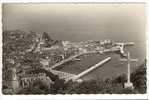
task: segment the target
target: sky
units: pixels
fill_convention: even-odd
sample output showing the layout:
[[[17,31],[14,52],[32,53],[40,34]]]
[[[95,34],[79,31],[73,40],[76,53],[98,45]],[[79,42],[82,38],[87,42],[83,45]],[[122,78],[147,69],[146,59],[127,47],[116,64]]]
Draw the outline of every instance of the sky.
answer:
[[[107,39],[122,40],[127,40],[144,41],[145,39],[145,27],[146,23],[145,8],[145,4],[138,4],[140,3],[132,4],[78,4],[38,4],[40,3],[34,4],[13,4],[9,3],[11,4],[3,4],[3,19],[2,17],[3,25],[3,30],[15,30],[17,29],[25,31],[46,32],[50,34],[53,38],[63,40],[79,41],[86,40],[94,40]]]

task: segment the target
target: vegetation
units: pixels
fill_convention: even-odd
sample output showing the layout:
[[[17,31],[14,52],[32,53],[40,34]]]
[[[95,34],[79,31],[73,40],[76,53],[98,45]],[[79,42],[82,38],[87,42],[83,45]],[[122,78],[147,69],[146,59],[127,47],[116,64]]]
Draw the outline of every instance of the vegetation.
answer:
[[[45,45],[43,46],[47,47],[51,47],[52,45],[56,45],[60,44],[60,41],[56,40],[54,40],[47,34],[49,33],[44,32],[42,36],[42,39],[45,41]]]
[[[147,87],[147,83],[146,70],[146,60],[135,72],[131,74],[131,79],[134,84],[135,89],[139,91],[138,92],[143,94],[146,93]]]

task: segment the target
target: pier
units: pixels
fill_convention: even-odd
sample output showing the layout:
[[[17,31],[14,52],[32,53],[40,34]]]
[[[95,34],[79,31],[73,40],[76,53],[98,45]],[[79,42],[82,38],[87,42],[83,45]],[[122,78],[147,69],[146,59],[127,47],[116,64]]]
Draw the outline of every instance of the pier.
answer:
[[[61,65],[74,59],[79,56],[86,54],[98,53],[102,54],[108,52],[113,52],[118,50],[116,49],[114,50],[110,49],[106,49],[102,51],[96,51],[98,50],[93,51],[89,51],[80,53],[70,57],[66,59],[61,61],[50,67],[52,69],[53,69]]]

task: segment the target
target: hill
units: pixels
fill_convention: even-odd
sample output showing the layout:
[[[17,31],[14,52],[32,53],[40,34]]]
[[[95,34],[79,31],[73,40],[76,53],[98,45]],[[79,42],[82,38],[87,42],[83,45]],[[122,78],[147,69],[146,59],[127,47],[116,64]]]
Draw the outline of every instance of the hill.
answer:
[[[66,41],[61,41],[53,39],[46,32],[42,33],[30,32],[26,32],[18,30],[14,30],[16,31],[3,31],[3,83],[6,83],[5,89],[7,87],[7,83],[9,83],[5,81],[10,81],[11,79],[11,74],[12,74],[10,70],[12,68],[16,68],[17,72],[17,74],[21,74],[24,70],[36,69],[35,70],[42,68],[43,65],[40,63],[41,59],[47,59],[47,57],[51,60],[50,63],[49,67],[58,62],[64,59],[66,59],[72,55],[79,52],[85,52],[86,50],[99,49],[104,49],[102,48],[97,48],[97,45],[100,45],[99,41],[74,42]],[[125,76],[121,76],[126,70],[126,63],[123,63],[119,61],[120,57],[118,54],[112,53],[106,53],[102,55],[98,54],[84,55],[77,58],[82,60],[78,61],[72,61],[60,66],[60,68],[56,69],[62,71],[77,74],[85,70],[93,65],[97,63],[106,57],[110,56],[112,57],[112,61],[111,61],[107,64],[106,64],[94,71],[88,74],[84,77],[81,78],[85,80],[84,82],[80,84],[72,82],[64,83],[63,80],[59,80],[59,78],[56,78],[57,82],[53,85],[52,90],[45,90],[49,93],[104,93],[124,93],[125,89],[123,89],[123,85],[125,78]],[[132,68],[132,82],[134,83],[136,92],[130,90],[130,93],[145,93],[146,89],[146,67],[145,62],[144,61],[143,65],[137,66],[133,64],[132,66],[136,66],[136,68]],[[88,48],[84,46],[89,45]],[[111,45],[109,45],[105,48],[107,48]],[[141,66],[145,66],[145,67],[139,67]],[[68,44],[66,45],[63,44]]]

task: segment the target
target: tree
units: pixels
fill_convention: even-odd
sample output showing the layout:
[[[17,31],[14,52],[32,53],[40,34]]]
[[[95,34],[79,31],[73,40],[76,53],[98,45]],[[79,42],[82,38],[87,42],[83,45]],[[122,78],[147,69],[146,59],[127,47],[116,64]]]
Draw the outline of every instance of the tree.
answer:
[[[137,68],[135,72],[131,74],[131,79],[134,85],[135,89],[137,89],[139,93],[146,93],[147,86],[146,85],[147,81],[146,76],[146,62],[145,62],[140,66],[139,66],[138,70]]]
[[[33,84],[30,84],[29,87],[22,89],[17,93],[19,94],[49,94],[50,93],[50,89],[49,86],[48,86],[45,84],[40,80],[35,80],[37,81],[33,81]]]

